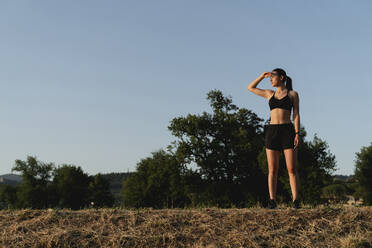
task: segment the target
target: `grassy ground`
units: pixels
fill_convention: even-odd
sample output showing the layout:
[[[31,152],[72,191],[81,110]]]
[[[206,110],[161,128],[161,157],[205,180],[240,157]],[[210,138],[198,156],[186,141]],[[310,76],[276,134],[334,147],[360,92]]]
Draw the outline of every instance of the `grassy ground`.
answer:
[[[0,247],[127,247],[274,247],[305,247],[309,248],[330,247],[372,247],[372,207],[336,206],[338,205],[316,207],[302,206],[302,209],[291,209],[284,205],[279,205],[278,209],[271,210],[259,207],[239,209],[200,208],[188,209],[164,209],[160,210],[148,209],[131,210],[127,209],[88,209],[76,211],[64,209],[34,210],[27,209],[21,210],[0,210]]]

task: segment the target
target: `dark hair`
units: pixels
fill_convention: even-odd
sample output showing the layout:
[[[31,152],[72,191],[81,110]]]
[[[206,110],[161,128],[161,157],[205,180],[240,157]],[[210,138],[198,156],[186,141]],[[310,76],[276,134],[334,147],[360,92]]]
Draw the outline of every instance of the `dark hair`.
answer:
[[[284,76],[284,79],[286,83],[285,84],[285,85],[288,90],[288,91],[293,90],[292,85],[292,79],[288,76],[287,76],[285,71],[284,70],[280,68],[277,68],[272,70],[276,72],[279,74],[279,78],[280,76]]]

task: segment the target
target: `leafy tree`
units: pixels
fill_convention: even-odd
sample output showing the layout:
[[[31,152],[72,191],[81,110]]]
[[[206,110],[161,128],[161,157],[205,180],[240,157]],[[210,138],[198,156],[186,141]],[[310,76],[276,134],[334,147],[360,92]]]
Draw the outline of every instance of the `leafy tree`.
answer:
[[[22,173],[22,177],[23,179],[17,190],[18,206],[26,208],[44,208],[49,207],[52,203],[51,199],[49,199],[50,183],[50,179],[54,168],[55,168],[53,163],[44,163],[37,160],[36,157],[28,156],[26,161],[19,160],[15,160],[15,165],[12,169],[12,171],[18,171]]]
[[[76,210],[88,206],[89,202],[89,185],[90,179],[88,175],[84,173],[80,166],[77,166],[64,164],[57,167],[53,173],[54,174],[54,178],[52,183],[59,200],[58,205],[59,207],[70,208]]]
[[[372,143],[371,141],[371,145],[364,147],[364,145],[361,149],[361,151],[356,153],[356,157],[355,166],[354,172],[355,178],[359,185],[356,195],[362,198],[363,199],[363,203],[367,205],[371,205],[372,203],[372,179],[371,181],[372,175]]]
[[[152,152],[152,156],[141,160],[138,164],[135,172],[124,181],[123,180],[122,199],[123,205],[127,207],[150,207],[159,208],[178,207],[183,206],[186,198],[184,191],[184,180],[181,174],[181,170],[178,162],[176,158],[162,150]]]
[[[299,176],[300,184],[300,189],[299,194],[301,198],[305,204],[310,204],[315,205],[322,202],[321,196],[322,194],[322,188],[326,186],[331,184],[333,181],[332,173],[336,170],[336,163],[335,156],[330,152],[328,143],[320,138],[315,134],[312,141],[304,141],[302,145],[300,145],[298,153]]]
[[[128,172],[115,172],[103,174],[101,174],[106,180],[110,182],[110,190],[112,193],[115,199],[114,204],[114,206],[120,206],[121,204],[121,193],[123,181],[127,179],[129,176],[133,174],[133,172]]]
[[[343,203],[347,201],[349,199],[346,197],[347,191],[347,189],[344,184],[340,183],[336,183],[338,184],[333,184],[326,186],[322,188],[322,197],[326,198],[328,201],[328,199],[334,202],[341,202]]]
[[[135,207],[133,208],[145,207],[147,204],[147,208],[151,203],[146,203],[149,202],[145,199],[146,197],[144,191],[145,191],[147,178],[143,175],[139,173],[135,172],[122,182],[122,189],[121,193],[122,197],[122,203],[124,207]]]
[[[0,207],[2,204],[4,208],[6,206],[12,208],[16,208],[18,203],[17,194],[17,186],[13,186],[5,184],[1,184],[3,185],[0,185]]]
[[[248,109],[240,108],[233,104],[230,97],[224,97],[220,90],[213,90],[208,93],[207,97],[213,110],[213,114],[204,112],[200,115],[195,115],[189,114],[185,117],[180,117],[174,118],[168,128],[179,140],[172,143],[173,145],[168,146],[168,150],[175,149],[174,155],[181,161],[185,161],[187,164],[194,163],[197,165],[200,179],[196,179],[195,174],[191,173],[193,179],[200,182],[198,188],[194,188],[194,192],[187,192],[192,193],[208,204],[223,207],[228,207],[232,205],[239,206],[251,205],[255,204],[257,200],[264,200],[267,194],[263,190],[267,180],[258,165],[257,157],[263,146],[262,119]]]
[[[110,190],[110,182],[106,179],[99,173],[97,175],[93,176],[90,177],[89,188],[89,192],[90,198],[89,196],[89,201],[94,203],[94,207],[112,207],[114,203],[114,197]]]

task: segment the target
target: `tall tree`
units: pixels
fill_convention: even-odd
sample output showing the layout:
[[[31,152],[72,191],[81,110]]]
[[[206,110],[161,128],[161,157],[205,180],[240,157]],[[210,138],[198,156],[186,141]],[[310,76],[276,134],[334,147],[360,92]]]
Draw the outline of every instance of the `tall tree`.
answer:
[[[372,143],[368,146],[363,146],[360,151],[356,153],[355,170],[354,168],[355,180],[358,182],[359,186],[357,189],[357,195],[361,197],[363,199],[363,203],[367,205],[372,205],[372,179],[371,181],[372,175]]]
[[[1,207],[5,207],[14,208],[18,207],[17,188],[19,186],[15,186],[4,184],[0,184],[0,210],[1,208]]]
[[[328,185],[333,183],[333,178],[332,174],[336,169],[336,161],[335,156],[330,152],[328,143],[320,138],[315,134],[312,141],[305,141],[299,149],[298,155],[300,171],[300,188],[301,186],[300,197],[303,199],[304,203],[312,204],[314,205],[322,202],[321,198],[322,192],[322,188]]]
[[[53,188],[54,188],[59,200],[58,207],[70,208],[76,210],[88,206],[89,202],[89,185],[90,179],[88,175],[84,173],[80,166],[77,166],[64,164],[60,166],[54,170]]]
[[[187,200],[184,192],[185,188],[184,182],[179,164],[175,157],[166,153],[163,149],[152,153],[152,156],[141,160],[138,164],[135,172],[124,181],[123,180],[122,197],[123,205],[127,207],[150,207],[159,208],[180,207],[184,206],[184,201]]]
[[[255,204],[257,200],[263,200],[266,195],[262,190],[266,180],[258,164],[257,157],[263,146],[263,133],[261,119],[256,114],[249,110],[244,108],[239,108],[233,104],[231,97],[224,97],[221,91],[217,90],[212,90],[207,94],[207,98],[210,102],[213,112],[212,114],[204,112],[200,115],[189,114],[185,117],[180,117],[174,118],[168,128],[179,140],[174,142],[169,148],[177,150],[174,153],[180,160],[189,163],[195,163],[202,182],[199,189],[195,189],[194,194],[198,194],[212,205],[216,205],[222,207],[229,207],[232,203],[236,206],[242,206]]]
[[[17,190],[17,197],[19,201],[19,206],[26,208],[45,208],[51,206],[51,199],[49,199],[50,181],[49,179],[51,178],[53,170],[55,167],[53,163],[45,163],[38,161],[36,157],[28,156],[26,161],[18,160],[20,159],[15,160],[15,165],[12,169],[12,171],[17,171],[22,173],[22,177],[23,179]]]
[[[110,190],[110,183],[104,176],[99,173],[97,175],[93,176],[90,177],[89,188],[89,196],[90,194],[89,201],[94,203],[94,207],[112,207],[114,203],[114,197]]]

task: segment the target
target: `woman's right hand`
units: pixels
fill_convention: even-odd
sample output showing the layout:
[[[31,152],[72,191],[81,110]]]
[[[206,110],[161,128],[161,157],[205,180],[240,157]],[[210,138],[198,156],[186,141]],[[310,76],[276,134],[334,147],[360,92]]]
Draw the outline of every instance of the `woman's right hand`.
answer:
[[[271,76],[271,72],[265,72],[261,74],[261,77],[266,78]]]

